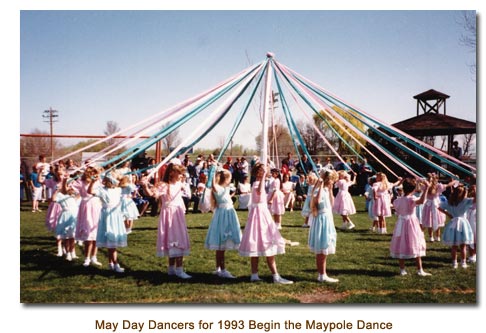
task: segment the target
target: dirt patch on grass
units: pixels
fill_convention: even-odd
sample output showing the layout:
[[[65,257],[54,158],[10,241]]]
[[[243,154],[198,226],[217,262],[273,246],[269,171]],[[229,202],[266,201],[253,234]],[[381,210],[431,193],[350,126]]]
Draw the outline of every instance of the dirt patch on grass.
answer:
[[[341,292],[337,292],[330,290],[317,290],[311,294],[294,295],[294,297],[298,299],[301,303],[334,303],[345,298],[349,296],[349,293]]]
[[[426,291],[417,289],[408,289],[396,291],[392,290],[373,291],[361,290],[356,290],[345,292],[337,292],[330,290],[317,290],[310,294],[293,295],[297,300],[302,303],[320,303],[324,304],[329,303],[334,303],[353,295],[366,294],[370,294],[384,296],[396,293],[401,293],[405,294],[410,293],[420,293],[429,292],[435,294],[449,294],[453,293],[458,294],[472,294],[477,291],[473,289],[455,290],[444,288],[442,289],[435,289]]]

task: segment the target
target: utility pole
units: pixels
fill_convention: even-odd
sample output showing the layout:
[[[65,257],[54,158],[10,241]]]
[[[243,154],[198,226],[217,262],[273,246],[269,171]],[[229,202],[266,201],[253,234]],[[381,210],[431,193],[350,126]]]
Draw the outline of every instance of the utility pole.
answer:
[[[45,119],[44,122],[50,123],[50,141],[51,161],[55,160],[54,159],[54,154],[53,133],[53,123],[58,121],[54,119],[58,117],[58,112],[57,110],[53,110],[51,106],[48,110],[45,110],[43,115],[41,116]]]

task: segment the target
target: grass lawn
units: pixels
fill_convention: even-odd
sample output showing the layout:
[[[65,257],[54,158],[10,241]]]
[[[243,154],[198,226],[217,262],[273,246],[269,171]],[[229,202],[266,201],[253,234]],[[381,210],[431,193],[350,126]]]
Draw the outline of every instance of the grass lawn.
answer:
[[[398,261],[389,257],[389,246],[395,218],[387,219],[389,235],[380,235],[369,232],[370,221],[364,210],[364,201],[362,197],[354,197],[358,213],[351,217],[357,228],[346,232],[338,230],[337,253],[328,257],[328,274],[341,280],[336,284],[318,283],[314,256],[307,248],[308,229],[301,228],[303,221],[299,211],[287,212],[283,217],[283,229],[281,233],[285,238],[301,244],[286,248],[286,254],[277,256],[277,267],[282,276],[295,281],[294,285],[274,285],[264,259],[260,258],[260,276],[264,281],[256,283],[249,282],[250,270],[249,257],[240,257],[236,251],[227,251],[226,256],[227,267],[238,279],[225,280],[213,275],[215,252],[204,249],[204,242],[211,214],[187,214],[187,223],[192,247],[190,256],[185,257],[185,270],[194,278],[184,281],[166,274],[167,259],[155,257],[157,217],[143,217],[136,221],[134,229],[128,238],[128,247],[119,249],[119,262],[127,270],[122,275],[108,270],[106,249],[100,249],[98,259],[104,264],[102,268],[82,266],[83,258],[81,247],[77,247],[78,259],[71,262],[56,256],[57,249],[53,235],[45,230],[44,221],[46,205],[41,213],[32,213],[28,202],[20,206],[20,302],[25,303],[292,303],[426,303],[473,304],[477,302],[476,284],[476,266],[472,264],[466,269],[459,268],[455,270],[451,267],[450,248],[439,243],[427,243],[427,256],[423,258],[424,269],[434,275],[427,277],[417,276],[413,260],[407,261],[408,276],[399,276]],[[238,211],[242,228],[246,224],[247,211]],[[338,228],[341,224],[340,217],[335,215],[335,223]]]

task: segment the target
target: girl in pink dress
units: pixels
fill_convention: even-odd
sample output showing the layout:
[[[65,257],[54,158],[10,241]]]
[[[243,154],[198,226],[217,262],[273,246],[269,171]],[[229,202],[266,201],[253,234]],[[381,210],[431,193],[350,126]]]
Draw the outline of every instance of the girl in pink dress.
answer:
[[[98,266],[102,265],[97,259],[97,251],[96,240],[100,215],[102,207],[101,200],[96,196],[87,192],[90,185],[99,175],[99,170],[89,165],[86,169],[81,178],[71,183],[71,187],[80,195],[81,199],[77,218],[77,222],[75,238],[84,242],[84,251],[85,259],[83,266],[87,267],[91,264]],[[98,181],[92,185],[95,191],[100,184]]]
[[[378,234],[387,234],[386,222],[385,218],[392,216],[391,207],[391,197],[390,192],[393,186],[400,184],[401,179],[400,177],[398,182],[394,184],[390,184],[385,173],[379,172],[376,175],[376,181],[373,185],[373,194],[374,202],[372,207],[374,216],[378,217]]]
[[[429,238],[431,242],[440,241],[441,232],[440,228],[444,227],[446,218],[445,214],[439,211],[440,201],[440,195],[444,192],[447,187],[452,185],[454,183],[452,182],[446,185],[439,183],[438,175],[434,173],[428,173],[428,180],[430,184],[430,188],[422,209],[422,226],[427,229]]]
[[[421,229],[420,223],[415,213],[416,206],[423,203],[427,194],[428,186],[424,190],[420,198],[415,197],[414,194],[416,187],[416,180],[412,178],[406,178],[403,182],[403,187],[404,195],[396,199],[393,203],[398,219],[393,234],[390,246],[390,257],[399,259],[400,275],[406,275],[405,264],[405,260],[415,258],[418,272],[416,273],[421,276],[428,276],[432,274],[423,271],[421,257],[426,255],[426,245],[424,235]]]
[[[190,251],[190,245],[185,216],[185,206],[182,198],[182,194],[184,187],[181,181],[185,171],[185,167],[181,165],[177,165],[170,163],[164,173],[162,182],[152,189],[147,186],[147,181],[143,180],[144,191],[150,195],[160,199],[161,203],[157,237],[157,256],[162,257],[168,257],[168,275],[174,275],[183,279],[188,279],[192,277],[183,271],[183,257],[189,255]]]
[[[284,204],[285,208],[292,212],[293,210],[295,199],[294,191],[295,185],[291,180],[290,182],[290,177],[288,173],[284,173],[282,177],[282,192],[284,195]]]
[[[270,207],[270,211],[272,215],[276,225],[279,230],[281,229],[281,224],[282,216],[285,212],[284,195],[281,189],[281,185],[280,174],[278,169],[272,169],[271,171],[272,181],[270,185],[268,202]]]
[[[60,204],[52,199],[51,195],[46,215],[45,224],[48,231],[55,233],[56,228],[58,219],[62,212],[62,208]],[[50,189],[52,193],[61,188],[63,179],[66,172],[64,166],[56,166],[53,177],[45,180],[46,188]],[[56,235],[56,245],[58,250],[57,254],[58,258],[63,256],[63,243],[61,238]]]
[[[349,217],[349,215],[353,215],[356,214],[355,206],[352,198],[348,190],[350,186],[355,185],[357,177],[354,177],[354,181],[350,181],[350,174],[343,170],[339,170],[338,173],[338,181],[333,185],[339,189],[339,190],[334,200],[334,203],[332,207],[335,214],[341,215],[343,223],[341,227],[342,230],[349,230],[354,228],[355,226]]]
[[[258,275],[258,264],[260,256],[266,256],[267,264],[272,273],[274,283],[285,284],[290,284],[294,282],[283,278],[278,273],[275,259],[275,255],[285,253],[285,241],[280,234],[268,208],[267,203],[267,198],[265,190],[265,182],[266,168],[262,163],[257,163],[252,169],[252,175],[255,179],[252,186],[251,204],[249,209],[248,218],[242,237],[239,249],[240,255],[250,257],[251,259],[251,276],[250,280],[253,282],[261,280]]]

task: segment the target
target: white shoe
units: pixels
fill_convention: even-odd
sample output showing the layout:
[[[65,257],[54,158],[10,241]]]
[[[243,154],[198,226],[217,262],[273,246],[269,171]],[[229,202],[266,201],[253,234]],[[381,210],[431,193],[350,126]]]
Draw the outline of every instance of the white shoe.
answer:
[[[278,275],[274,277],[273,282],[277,284],[293,284],[293,281],[291,281],[281,277],[282,276]]]
[[[435,240],[433,236],[431,237],[430,238],[430,242],[435,242]]]
[[[317,280],[320,282],[336,283],[340,281],[337,279],[332,278],[327,276],[328,275],[319,275]]]
[[[408,274],[406,270],[404,269],[400,269],[400,275],[403,276],[407,275]]]
[[[469,266],[467,265],[466,261],[462,261],[464,262],[461,262],[461,267],[465,269],[466,268]]]
[[[86,258],[83,264],[84,267],[88,267],[90,264],[90,259],[88,258]]]
[[[349,222],[347,226],[347,229],[350,230],[354,228],[355,228],[355,226],[353,222]]]
[[[426,276],[430,276],[433,274],[429,273],[428,273],[422,270],[421,270],[417,272],[418,275],[423,277]]]
[[[281,223],[278,223],[277,226],[277,230],[281,230],[282,228]]]
[[[308,224],[304,224],[303,223],[302,228],[309,228],[309,225]]]
[[[91,258],[91,263],[97,266],[101,267],[102,266],[102,262],[101,264],[97,259],[98,258],[94,256],[94,257]]]
[[[175,266],[169,266],[168,269],[168,274],[169,276],[173,276],[176,275],[176,270]]]
[[[72,258],[71,253],[67,253],[66,256],[66,260],[68,261],[72,261]]]
[[[454,269],[457,269],[458,268],[458,264],[456,260],[455,263],[454,261],[452,265]]]
[[[347,228],[347,223],[343,223],[340,229],[342,230],[346,230]]]
[[[114,270],[115,269],[115,265],[113,263],[109,263],[109,268],[110,270]]]
[[[229,271],[225,270],[222,270],[217,273],[218,276],[224,278],[235,279],[236,277],[232,275]]]
[[[62,249],[59,249],[56,256],[58,257],[62,257],[63,256],[63,252]]]
[[[476,263],[476,255],[472,255],[474,256],[470,256],[468,259],[468,262],[472,263]]]
[[[193,277],[191,276],[186,273],[181,269],[179,271],[176,267],[176,273],[175,275],[180,278],[183,279],[189,279]]]
[[[118,273],[122,273],[126,270],[124,268],[120,267],[120,266],[118,263],[114,265],[114,271]]]
[[[72,254],[71,255],[72,259],[78,259],[78,257],[74,251],[70,253]]]
[[[250,278],[251,283],[252,282],[254,282],[263,281],[259,278],[258,274],[252,274]]]

